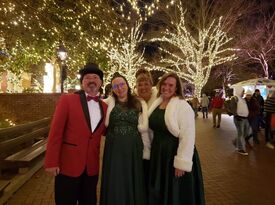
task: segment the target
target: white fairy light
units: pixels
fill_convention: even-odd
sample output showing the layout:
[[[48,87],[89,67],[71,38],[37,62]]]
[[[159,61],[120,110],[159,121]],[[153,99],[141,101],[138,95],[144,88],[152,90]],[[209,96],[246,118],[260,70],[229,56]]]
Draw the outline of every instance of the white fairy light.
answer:
[[[197,37],[194,37],[187,29],[184,16],[185,14],[181,6],[177,5],[180,12],[180,20],[178,23],[174,22],[174,24],[177,32],[173,33],[167,29],[164,33],[164,36],[160,38],[153,38],[152,41],[156,41],[167,42],[177,48],[177,51],[171,52],[165,48],[161,48],[162,52],[166,53],[169,57],[160,60],[168,67],[155,67],[154,69],[166,72],[176,72],[180,78],[182,78],[195,85],[194,95],[200,96],[202,88],[207,82],[209,78],[211,69],[215,66],[231,61],[237,58],[232,49],[228,47],[228,43],[233,39],[228,37],[226,32],[221,29],[221,22],[222,18],[216,19],[207,27],[203,28],[197,28]]]

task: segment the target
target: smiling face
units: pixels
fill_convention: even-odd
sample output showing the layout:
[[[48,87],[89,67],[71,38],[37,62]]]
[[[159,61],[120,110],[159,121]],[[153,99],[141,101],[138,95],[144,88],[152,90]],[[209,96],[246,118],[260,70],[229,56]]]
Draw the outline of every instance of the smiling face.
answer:
[[[160,93],[164,100],[168,100],[176,94],[177,87],[176,86],[176,79],[172,77],[168,77],[168,78],[164,80],[162,84],[160,86]]]
[[[114,93],[117,97],[119,101],[123,102],[127,101],[128,89],[128,87],[126,81],[121,77],[117,77],[112,80],[112,89]]]
[[[136,85],[137,91],[138,96],[142,98],[146,101],[148,101],[151,97],[152,89],[152,85],[150,81],[148,80],[141,80],[143,81],[138,81]]]
[[[97,95],[102,84],[102,82],[99,76],[96,74],[90,73],[92,74],[88,74],[84,75],[82,82],[82,84],[81,84],[84,91],[88,94],[92,96],[93,96]]]

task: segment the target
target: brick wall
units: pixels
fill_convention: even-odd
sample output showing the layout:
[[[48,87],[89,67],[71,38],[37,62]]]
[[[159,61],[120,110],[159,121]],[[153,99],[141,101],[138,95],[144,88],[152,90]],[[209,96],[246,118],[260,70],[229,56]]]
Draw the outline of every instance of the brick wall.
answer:
[[[50,94],[38,93],[19,93],[17,94],[0,94],[0,121],[3,121],[5,119],[9,119],[18,124],[24,122],[34,121],[41,119],[45,117],[52,117],[55,107],[57,101],[61,93]]]

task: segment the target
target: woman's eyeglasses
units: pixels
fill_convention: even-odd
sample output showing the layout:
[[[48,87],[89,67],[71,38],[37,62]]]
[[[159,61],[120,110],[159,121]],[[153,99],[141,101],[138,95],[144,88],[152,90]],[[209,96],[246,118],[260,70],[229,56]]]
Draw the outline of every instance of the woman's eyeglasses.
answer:
[[[123,87],[126,83],[122,82],[118,84],[114,84],[113,83],[112,88],[115,90]]]

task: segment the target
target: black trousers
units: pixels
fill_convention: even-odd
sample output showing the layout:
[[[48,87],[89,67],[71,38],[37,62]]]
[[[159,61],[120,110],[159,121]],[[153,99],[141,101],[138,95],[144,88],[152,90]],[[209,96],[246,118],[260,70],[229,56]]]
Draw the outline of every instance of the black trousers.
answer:
[[[79,205],[96,205],[97,198],[96,195],[96,188],[98,179],[98,175],[94,176],[88,176],[85,169],[85,171],[78,177],[73,177],[67,176],[60,174],[55,177],[55,199],[56,205],[77,205],[77,201]]]
[[[266,117],[265,130],[265,139],[266,143],[271,141],[272,139],[273,141],[273,135],[274,135],[271,129],[271,120],[272,114],[270,113],[266,113]]]

